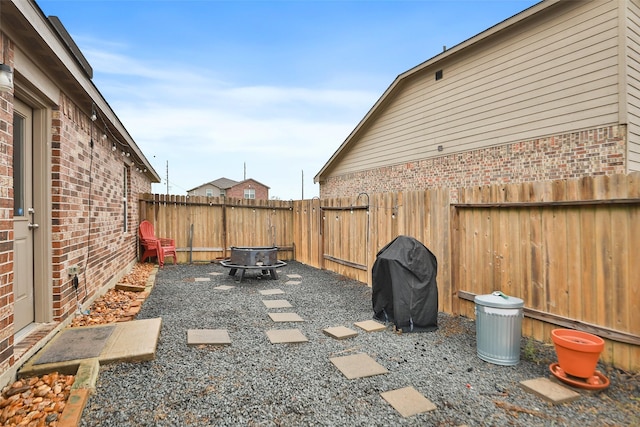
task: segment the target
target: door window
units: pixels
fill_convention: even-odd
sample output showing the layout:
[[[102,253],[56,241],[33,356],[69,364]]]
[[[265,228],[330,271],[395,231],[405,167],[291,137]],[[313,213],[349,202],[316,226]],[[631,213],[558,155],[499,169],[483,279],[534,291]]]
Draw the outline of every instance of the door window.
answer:
[[[13,120],[14,137],[13,158],[13,178],[14,200],[14,217],[18,216],[20,217],[25,215],[25,179],[24,148],[25,117],[21,116],[16,113]]]

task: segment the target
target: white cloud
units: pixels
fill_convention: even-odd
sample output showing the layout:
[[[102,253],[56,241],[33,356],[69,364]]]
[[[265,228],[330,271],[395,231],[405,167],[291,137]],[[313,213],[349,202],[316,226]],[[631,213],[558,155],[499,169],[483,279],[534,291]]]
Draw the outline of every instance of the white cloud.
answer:
[[[170,163],[170,184],[172,194],[182,194],[189,189],[222,176],[242,180],[246,162],[248,178],[253,178],[271,187],[270,195],[284,199],[299,198],[301,193],[301,170],[305,171],[306,198],[317,194],[317,188],[311,184],[313,177],[363,116],[380,94],[363,91],[262,85],[249,86],[220,81],[210,76],[211,72],[194,69],[185,73],[182,68],[163,67],[108,50],[84,48],[85,56],[95,65],[97,85],[138,145],[164,180],[166,161]],[[165,182],[154,190],[165,191]]]

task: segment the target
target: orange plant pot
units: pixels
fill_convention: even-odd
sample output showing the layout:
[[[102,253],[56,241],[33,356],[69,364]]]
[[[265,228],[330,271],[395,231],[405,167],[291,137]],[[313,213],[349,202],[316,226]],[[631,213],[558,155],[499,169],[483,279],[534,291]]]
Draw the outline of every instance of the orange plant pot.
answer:
[[[604,347],[604,340],[597,336],[587,333],[579,331],[567,329],[556,329],[552,331],[552,339],[555,346],[559,366],[568,374],[580,378],[588,378],[594,375],[595,369],[601,353]]]

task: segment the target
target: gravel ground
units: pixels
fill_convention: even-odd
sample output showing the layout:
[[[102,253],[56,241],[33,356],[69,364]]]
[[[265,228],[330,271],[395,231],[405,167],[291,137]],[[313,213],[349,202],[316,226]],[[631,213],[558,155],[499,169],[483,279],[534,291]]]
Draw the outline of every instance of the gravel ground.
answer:
[[[371,289],[362,284],[332,273],[293,262],[278,270],[279,280],[260,279],[250,270],[241,284],[220,265],[211,264],[167,266],[158,272],[155,286],[137,318],[162,318],[162,327],[155,360],[145,362],[112,364],[102,367],[96,388],[82,415],[82,426],[396,426],[485,426],[504,425],[527,426],[599,426],[640,424],[640,385],[639,378],[599,365],[611,380],[611,388],[599,393],[580,391],[581,397],[572,403],[552,406],[519,386],[519,381],[548,376],[548,365],[555,360],[554,348],[523,339],[520,364],[511,368],[483,362],[476,354],[475,323],[467,319],[439,314],[439,330],[434,332],[396,334],[390,327],[386,331],[367,333],[361,330],[356,338],[337,340],[324,335],[322,329],[333,326],[346,326],[356,330],[352,323],[372,318]],[[436,410],[403,419],[379,394],[410,385],[435,404]],[[386,374],[349,380],[329,361],[330,357],[361,353],[367,354],[390,371]],[[228,329],[233,344],[225,347],[189,347],[186,341],[188,329]],[[299,328],[310,341],[298,344],[270,344],[265,330]],[[302,323],[273,323],[268,312],[295,312],[306,320]],[[287,299],[294,307],[289,309],[266,309],[262,299]],[[286,291],[284,295],[263,296],[257,291],[276,288]],[[226,291],[213,289],[222,284],[236,287]],[[288,279],[289,274],[299,274],[302,279]],[[201,277],[211,278],[209,282],[194,281]],[[290,280],[299,280],[301,284],[285,284]]]

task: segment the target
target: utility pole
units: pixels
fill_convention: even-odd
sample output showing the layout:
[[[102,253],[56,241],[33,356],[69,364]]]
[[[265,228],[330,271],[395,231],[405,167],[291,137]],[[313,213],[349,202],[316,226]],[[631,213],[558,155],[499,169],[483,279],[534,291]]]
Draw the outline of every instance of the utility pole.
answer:
[[[169,163],[167,159],[166,164],[166,194],[169,195]]]
[[[301,181],[301,200],[304,200],[304,170],[302,170]]]
[[[246,180],[246,162],[243,163],[244,167],[243,180]]]

